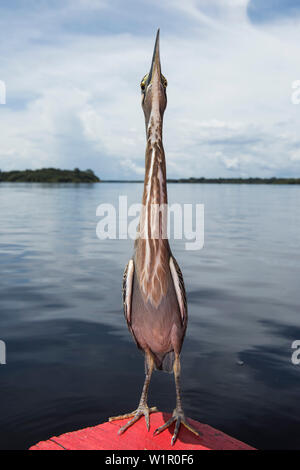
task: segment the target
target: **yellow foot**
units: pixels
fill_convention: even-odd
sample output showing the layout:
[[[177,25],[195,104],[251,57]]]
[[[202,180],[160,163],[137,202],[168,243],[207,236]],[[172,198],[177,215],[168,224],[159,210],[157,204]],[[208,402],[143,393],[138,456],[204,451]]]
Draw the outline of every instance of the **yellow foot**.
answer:
[[[130,413],[114,417],[109,417],[109,422],[116,420],[119,420],[128,418],[133,417],[132,419],[128,421],[125,425],[120,428],[118,432],[119,435],[123,433],[132,425],[139,420],[141,416],[145,416],[146,424],[148,430],[148,432],[150,428],[150,424],[149,417],[150,413],[156,412],[159,410],[155,407],[150,408],[146,405],[139,405],[139,407],[134,411]]]
[[[186,428],[197,436],[201,436],[201,433],[194,428],[188,423],[182,410],[179,410],[175,409],[173,413],[172,418],[166,422],[166,423],[155,430],[153,435],[155,436],[159,434],[166,429],[172,424],[176,421],[174,433],[171,442],[172,447],[176,441],[180,427],[182,423]]]

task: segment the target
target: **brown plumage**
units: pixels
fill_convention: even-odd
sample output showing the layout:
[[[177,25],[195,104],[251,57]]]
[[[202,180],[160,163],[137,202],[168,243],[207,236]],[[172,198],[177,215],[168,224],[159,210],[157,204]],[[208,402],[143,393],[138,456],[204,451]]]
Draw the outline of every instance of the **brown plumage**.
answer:
[[[134,249],[134,253],[125,270],[123,281],[123,292],[124,312],[128,327],[137,345],[145,354],[145,365],[146,377],[142,394],[138,408],[133,413],[109,419],[133,418],[118,431],[123,432],[144,414],[149,429],[149,413],[157,410],[154,408],[149,409],[147,403],[148,389],[153,368],[170,372],[174,371],[176,390],[176,405],[172,419],[154,433],[158,434],[172,423],[176,422],[172,443],[176,440],[181,423],[197,435],[199,434],[187,422],[182,409],[180,394],[180,361],[179,357],[187,326],[187,308],[185,287],[181,271],[171,251],[167,237],[167,202],[166,165],[162,137],[163,116],[167,102],[166,90],[167,82],[161,73],[159,49],[159,32],[158,30],[150,72],[141,82],[142,96],[142,105],[145,116],[147,143],[145,159],[145,178],[139,229]]]

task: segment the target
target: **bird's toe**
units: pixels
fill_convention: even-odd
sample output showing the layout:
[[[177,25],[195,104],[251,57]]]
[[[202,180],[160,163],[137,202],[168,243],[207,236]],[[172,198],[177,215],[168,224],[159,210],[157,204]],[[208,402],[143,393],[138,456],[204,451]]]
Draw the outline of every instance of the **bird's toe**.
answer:
[[[109,418],[109,422],[117,420],[128,419],[126,418],[131,418],[128,422],[119,429],[118,434],[120,435],[124,433],[127,429],[135,423],[143,416],[145,417],[146,425],[149,432],[150,428],[150,413],[156,412],[159,410],[155,407],[153,407],[149,408],[147,404],[142,404],[134,411],[123,415],[112,417]]]
[[[173,416],[172,418],[168,420],[165,424],[159,427],[154,431],[153,435],[155,436],[159,434],[169,427],[175,420],[175,419]]]
[[[159,434],[169,427],[175,422],[175,427],[171,442],[172,447],[175,443],[177,439],[179,432],[181,424],[182,424],[190,431],[196,435],[199,436],[202,434],[194,428],[187,420],[182,410],[179,410],[175,409],[171,418],[164,424],[155,430],[153,435],[155,436]]]

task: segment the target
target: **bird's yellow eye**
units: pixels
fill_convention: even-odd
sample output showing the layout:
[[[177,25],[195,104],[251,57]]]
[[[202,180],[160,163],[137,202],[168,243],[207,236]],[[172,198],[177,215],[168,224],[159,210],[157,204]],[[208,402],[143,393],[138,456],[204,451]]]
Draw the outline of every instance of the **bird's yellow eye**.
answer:
[[[141,90],[144,91],[146,87],[146,83],[148,78],[148,74],[146,74],[143,78],[141,82]]]
[[[146,88],[146,84],[148,79],[149,74],[146,74],[143,78],[140,85],[141,87],[142,92],[144,92]],[[161,74],[162,82],[163,86],[166,88],[168,84],[167,79],[162,75]]]

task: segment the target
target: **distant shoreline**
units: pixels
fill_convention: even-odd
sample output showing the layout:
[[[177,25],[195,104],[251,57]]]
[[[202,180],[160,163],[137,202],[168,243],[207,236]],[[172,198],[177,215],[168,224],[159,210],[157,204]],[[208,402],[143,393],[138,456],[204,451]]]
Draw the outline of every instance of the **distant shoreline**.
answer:
[[[274,177],[270,178],[202,178],[193,178],[171,179],[167,179],[167,183],[176,184],[180,183],[197,184],[278,184],[300,184],[300,178],[278,178]],[[144,183],[144,180],[101,180],[101,183]]]
[[[74,170],[64,170],[53,168],[44,168],[42,169],[32,170],[16,171],[4,172],[0,171],[0,182],[33,183],[99,183],[100,179],[96,176],[94,172],[90,169],[83,171],[76,167]]]
[[[139,183],[143,184],[144,180],[122,180],[116,179],[102,180],[90,169],[83,171],[77,168],[73,170],[65,170],[53,168],[42,168],[44,169],[4,172],[0,170],[0,183],[10,182],[11,183],[97,183]],[[295,185],[300,185],[300,178],[283,178],[279,177],[263,178],[258,177],[242,178],[209,178],[202,177],[198,178],[169,178],[166,183],[173,184],[250,184]]]

